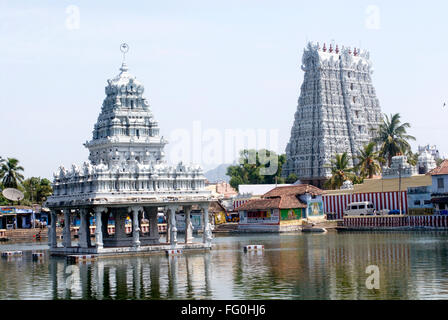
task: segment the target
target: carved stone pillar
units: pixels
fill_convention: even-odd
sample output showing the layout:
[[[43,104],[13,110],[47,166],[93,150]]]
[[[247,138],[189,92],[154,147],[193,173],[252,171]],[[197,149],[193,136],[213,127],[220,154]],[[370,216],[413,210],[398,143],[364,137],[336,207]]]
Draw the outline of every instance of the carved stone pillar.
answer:
[[[173,246],[177,245],[177,237],[176,218],[176,206],[170,206],[169,211],[170,209],[170,244]]]
[[[64,220],[63,239],[63,245],[66,249],[67,248],[71,247],[71,235],[70,228],[71,220],[70,211],[72,211],[68,208],[64,209]]]
[[[143,208],[141,207],[135,206],[129,208],[129,213],[131,214],[132,212],[132,222],[133,226],[132,229],[133,241],[133,245],[136,249],[140,247],[140,240],[139,236],[140,236],[139,216],[139,211],[143,212]]]
[[[103,242],[102,223],[102,214],[105,210],[105,208],[103,207],[96,207],[94,208],[95,214],[95,221],[96,225],[95,232],[95,236],[96,248],[98,249],[102,249],[103,247]]]
[[[80,218],[79,239],[79,247],[84,248],[89,248],[90,236],[89,224],[87,219],[89,218],[88,210],[85,208],[81,208],[80,211]]]
[[[117,210],[116,210],[114,214],[115,220],[115,234],[114,236],[116,240],[124,239],[128,238],[127,237],[125,230],[126,218],[126,214],[119,209]]]
[[[193,241],[193,226],[192,226],[190,214],[191,214],[191,206],[184,206],[185,220],[185,244],[190,243]]]
[[[152,238],[159,238],[158,223],[158,211],[157,207],[150,207],[148,211],[149,227],[150,228],[149,233],[149,237]]]
[[[211,232],[209,224],[209,215],[208,211],[209,205],[208,203],[202,206],[203,212],[202,211],[203,217],[203,243],[206,243],[210,241],[211,239]]]
[[[51,209],[50,216],[50,224],[51,225],[47,226],[48,230],[48,237],[49,247],[52,248],[56,248],[57,246],[57,236],[56,231],[57,214],[55,209]]]
[[[166,243],[169,244],[170,242],[170,237],[171,229],[170,218],[171,210],[170,212],[169,208],[165,207],[164,209],[165,213],[166,223]]]

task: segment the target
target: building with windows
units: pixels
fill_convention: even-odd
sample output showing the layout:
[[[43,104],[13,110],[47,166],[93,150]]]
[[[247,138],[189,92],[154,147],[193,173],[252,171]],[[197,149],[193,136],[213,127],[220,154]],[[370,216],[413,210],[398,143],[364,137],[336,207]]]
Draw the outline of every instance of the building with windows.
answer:
[[[438,167],[429,172],[432,178],[432,189],[431,200],[434,206],[435,213],[444,214],[448,214],[448,160],[444,160]]]
[[[253,199],[246,202],[237,208],[240,216],[238,230],[242,231],[257,232],[277,232],[294,231],[300,229],[304,221],[318,221],[324,219],[322,196],[323,191],[316,187],[309,185],[302,184],[275,188],[265,194],[259,199]]]

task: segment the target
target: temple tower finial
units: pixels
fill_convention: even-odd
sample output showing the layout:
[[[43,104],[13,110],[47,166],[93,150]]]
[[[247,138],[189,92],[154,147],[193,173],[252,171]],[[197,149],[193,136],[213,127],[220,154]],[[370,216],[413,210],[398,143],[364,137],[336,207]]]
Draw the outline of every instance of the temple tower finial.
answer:
[[[126,64],[125,59],[126,54],[129,50],[129,45],[126,43],[122,43],[120,46],[120,50],[123,54],[122,66],[121,66],[120,70],[123,71],[123,72],[128,70],[128,68]]]

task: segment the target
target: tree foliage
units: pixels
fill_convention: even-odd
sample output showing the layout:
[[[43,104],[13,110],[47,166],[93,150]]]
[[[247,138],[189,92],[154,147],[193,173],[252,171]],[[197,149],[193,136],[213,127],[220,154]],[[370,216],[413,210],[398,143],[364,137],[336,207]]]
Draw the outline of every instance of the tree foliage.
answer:
[[[393,157],[399,154],[406,154],[411,148],[408,140],[415,140],[415,137],[407,134],[407,129],[410,128],[410,124],[406,122],[407,123],[401,123],[400,118],[401,118],[400,114],[391,114],[389,118],[385,113],[383,121],[378,130],[378,136],[372,140],[380,146],[380,156],[388,160],[388,165],[390,166],[392,158]]]
[[[367,178],[372,179],[375,174],[381,173],[381,163],[384,161],[382,157],[379,156],[379,151],[375,151],[375,146],[376,146],[375,142],[370,142],[361,149],[357,157],[358,163],[356,169],[359,173],[362,178]]]
[[[325,187],[332,189],[339,189],[345,181],[349,180],[353,180],[354,176],[353,172],[354,168],[349,167],[349,155],[345,152],[341,154],[336,154],[334,159],[331,161],[330,166],[331,172],[331,176],[325,183]]]
[[[22,185],[24,189],[25,199],[32,203],[36,203],[41,204],[47,199],[47,197],[51,195],[53,191],[51,186],[51,182],[48,179],[39,177],[32,177],[23,181]]]
[[[230,185],[237,190],[240,184],[264,184],[285,183],[285,179],[281,177],[282,167],[286,160],[286,154],[278,155],[273,151],[263,149],[259,150],[249,149],[240,150],[240,155],[239,164],[227,167],[227,174],[230,178]]]
[[[25,169],[19,165],[19,160],[12,158],[7,158],[7,160],[2,159],[0,169],[0,179],[2,179],[2,183],[5,188],[17,188],[24,179],[24,177],[21,173]]]

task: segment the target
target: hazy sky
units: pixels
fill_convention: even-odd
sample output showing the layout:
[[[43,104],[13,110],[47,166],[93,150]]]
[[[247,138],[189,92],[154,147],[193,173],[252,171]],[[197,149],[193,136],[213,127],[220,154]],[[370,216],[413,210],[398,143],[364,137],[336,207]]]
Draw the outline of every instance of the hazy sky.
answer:
[[[145,86],[145,93],[163,135],[171,142],[166,149],[168,161],[201,162],[206,169],[231,159],[234,151],[223,143],[230,130],[250,129],[257,133],[257,146],[262,146],[266,138],[275,150],[283,152],[288,141],[303,77],[300,67],[303,49],[308,40],[328,43],[333,40],[340,45],[361,47],[370,50],[374,67],[373,82],[384,113],[398,113],[413,126],[410,131],[418,140],[411,145],[436,144],[443,155],[448,153],[448,141],[445,133],[448,107],[442,108],[443,102],[447,100],[446,79],[448,68],[447,20],[448,2],[444,1],[292,1],[231,0],[221,1],[129,1],[0,1],[0,34],[2,42],[0,53],[0,105],[2,125],[0,141],[0,156],[18,158],[24,167],[26,176],[41,176],[50,178],[59,165],[80,164],[88,158],[88,150],[81,144],[91,139],[93,127],[101,108],[107,79],[117,76],[121,62],[120,43],[127,42],[131,48],[126,58],[130,70]],[[185,148],[192,151],[185,155]]]

